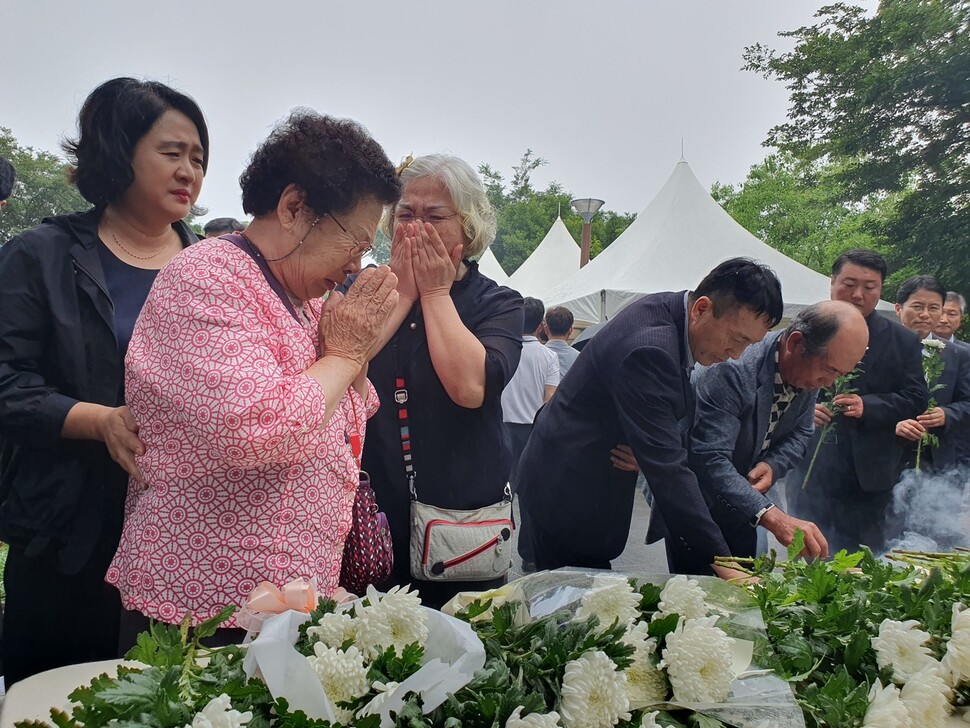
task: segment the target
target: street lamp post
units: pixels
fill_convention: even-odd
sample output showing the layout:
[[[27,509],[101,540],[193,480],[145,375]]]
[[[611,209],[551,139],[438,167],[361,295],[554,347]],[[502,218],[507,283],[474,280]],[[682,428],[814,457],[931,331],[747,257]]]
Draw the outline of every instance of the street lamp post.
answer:
[[[584,267],[589,262],[590,256],[591,234],[591,220],[605,202],[603,200],[592,198],[579,198],[573,199],[570,203],[577,212],[583,219],[582,237],[580,259],[580,268]]]

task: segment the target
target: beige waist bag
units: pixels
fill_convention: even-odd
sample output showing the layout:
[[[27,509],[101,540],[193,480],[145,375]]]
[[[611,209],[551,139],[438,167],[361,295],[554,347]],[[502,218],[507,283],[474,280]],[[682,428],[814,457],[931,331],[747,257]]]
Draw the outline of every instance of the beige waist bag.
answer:
[[[473,510],[444,509],[422,503],[413,498],[411,502],[410,570],[413,578],[430,581],[482,581],[496,579],[505,575],[511,567],[512,553],[511,537],[513,529],[511,495],[507,488],[506,499],[499,503]]]

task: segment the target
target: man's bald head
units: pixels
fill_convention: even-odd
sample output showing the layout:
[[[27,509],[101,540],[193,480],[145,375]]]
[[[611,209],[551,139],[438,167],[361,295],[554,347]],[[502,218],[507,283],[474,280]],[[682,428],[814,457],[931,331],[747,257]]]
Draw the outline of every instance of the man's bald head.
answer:
[[[786,330],[780,351],[779,364],[783,380],[790,385],[802,388],[830,387],[836,378],[852,371],[864,355],[868,345],[868,327],[864,317],[857,307],[840,300],[818,302],[801,310]]]

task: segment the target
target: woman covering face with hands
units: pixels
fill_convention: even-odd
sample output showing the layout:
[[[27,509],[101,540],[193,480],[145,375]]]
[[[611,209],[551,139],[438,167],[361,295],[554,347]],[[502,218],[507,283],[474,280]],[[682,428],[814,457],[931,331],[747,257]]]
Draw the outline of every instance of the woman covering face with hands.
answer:
[[[140,462],[145,484],[131,483],[124,534],[107,578],[120,589],[125,608],[122,641],[131,643],[149,618],[177,624],[187,612],[197,624],[229,604],[242,604],[262,580],[281,586],[296,578],[315,578],[320,594],[329,595],[337,587],[344,541],[351,526],[365,423],[379,403],[367,379],[368,361],[378,348],[388,317],[398,304],[397,277],[386,267],[364,271],[346,297],[333,291],[348,275],[359,273],[361,258],[373,240],[384,206],[397,201],[401,183],[379,145],[355,123],[300,110],[279,126],[256,152],[241,179],[244,209],[255,218],[245,231],[201,242],[159,276],[135,331],[127,364],[128,402],[147,449]],[[217,638],[222,642],[242,638],[240,631],[229,629]]]
[[[439,606],[457,592],[492,587],[496,582],[430,582],[413,579],[409,570],[410,512],[410,475],[420,502],[443,508],[476,509],[503,500],[511,463],[503,440],[501,393],[519,363],[523,314],[521,296],[484,276],[473,261],[487,249],[495,234],[495,218],[477,174],[464,161],[443,154],[419,157],[401,173],[402,197],[385,220],[385,231],[392,240],[391,268],[396,275],[399,300],[389,320],[384,345],[371,362],[369,376],[385,405],[368,423],[364,467],[371,475],[380,507],[387,513],[394,543],[396,570],[385,587],[414,581],[426,603]],[[402,417],[406,417],[408,459],[403,456]]]

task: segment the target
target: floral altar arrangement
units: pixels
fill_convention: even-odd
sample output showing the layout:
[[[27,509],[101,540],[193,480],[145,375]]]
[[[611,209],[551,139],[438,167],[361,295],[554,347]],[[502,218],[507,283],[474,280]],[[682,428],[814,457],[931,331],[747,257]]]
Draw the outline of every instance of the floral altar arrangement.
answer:
[[[291,611],[265,618],[259,636],[249,645],[208,650],[199,643],[233,612],[229,609],[194,629],[154,624],[127,657],[146,667],[119,667],[115,678],[104,675],[72,693],[73,714],[52,710],[52,723],[60,728],[140,725],[155,728],[268,728],[376,728],[388,726],[466,728],[571,728],[677,726],[762,728],[805,725],[789,687],[768,668],[773,659],[756,603],[745,590],[712,577],[628,578],[612,574],[559,571],[529,575],[497,591],[459,599],[451,605],[456,617],[423,608],[415,594],[398,587],[383,595],[371,589],[364,598],[343,605],[323,598],[309,614]],[[37,728],[45,723],[19,723]]]
[[[958,547],[953,553],[894,551],[878,559],[868,549],[852,554],[841,551],[828,561],[806,562],[793,557],[803,548],[803,535],[798,533],[785,562],[776,563],[774,554],[750,560],[730,560],[761,580],[750,588],[759,602],[778,661],[774,666],[778,674],[791,682],[809,728],[943,728],[956,707],[962,712],[970,703],[970,568],[970,550]]]

